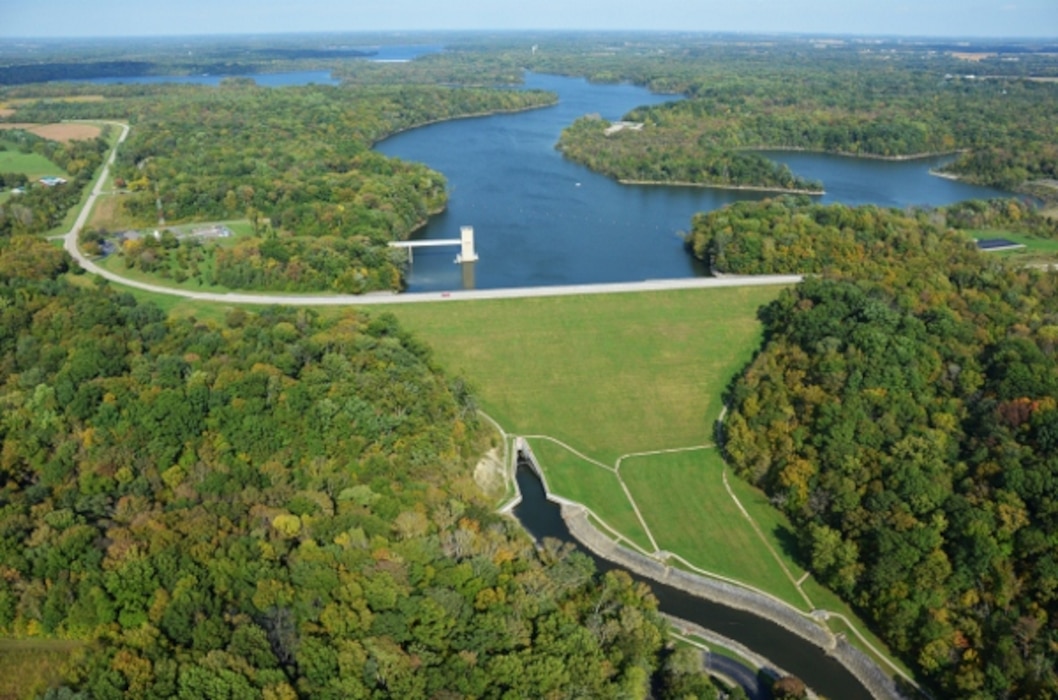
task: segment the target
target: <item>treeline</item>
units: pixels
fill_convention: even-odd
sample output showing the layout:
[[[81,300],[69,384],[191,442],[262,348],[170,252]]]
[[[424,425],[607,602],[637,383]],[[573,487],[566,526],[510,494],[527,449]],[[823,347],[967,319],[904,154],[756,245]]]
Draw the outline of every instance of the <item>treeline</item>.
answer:
[[[624,129],[607,134],[611,122],[592,116],[580,118],[563,131],[556,146],[565,156],[596,171],[625,182],[676,183],[730,187],[744,187],[822,193],[822,183],[796,177],[786,165],[773,162],[757,153],[716,148],[709,145],[688,149],[686,141],[652,125],[642,129]]]
[[[71,208],[79,202],[84,189],[89,185],[96,170],[102,163],[109,148],[105,138],[78,140],[65,143],[44,139],[25,131],[11,130],[2,133],[0,144],[27,153],[36,153],[47,158],[60,167],[70,176],[67,183],[50,187],[36,186],[28,187],[23,193],[11,196],[0,204],[0,237],[22,234],[42,233],[60,224]],[[8,174],[3,176],[2,183],[25,184],[25,178]]]
[[[220,87],[177,86],[151,91],[115,90],[101,103],[38,102],[26,110],[53,118],[71,112],[81,115],[95,108],[108,114],[123,110],[132,122],[132,133],[120,150],[114,173],[131,191],[120,199],[125,214],[141,226],[155,226],[160,216],[168,223],[248,218],[254,223],[256,236],[222,252],[210,247],[212,283],[241,288],[295,291],[365,291],[403,287],[405,260],[387,249],[388,242],[405,238],[446,205],[447,197],[445,178],[422,165],[387,158],[370,149],[374,143],[390,134],[435,120],[500,111],[514,111],[551,104],[556,97],[545,92],[435,87],[364,87],[353,89],[317,86],[270,89],[230,83]],[[178,273],[175,257],[164,264],[173,274],[192,275],[189,269]]]
[[[819,206],[789,201],[734,205],[709,221],[715,235],[704,245],[734,269],[745,270],[755,256],[763,270],[819,272],[763,309],[765,346],[729,391],[731,410],[724,424],[725,452],[737,472],[762,488],[796,522],[804,562],[818,578],[860,609],[887,641],[946,698],[1053,697],[1058,693],[1058,508],[1058,279],[1053,272],[1019,269],[977,253],[961,234],[949,232],[943,213],[905,214],[868,207]],[[949,217],[1021,217],[1021,212],[997,204],[956,208]]]
[[[664,650],[664,627],[649,591],[622,573],[596,577],[589,559],[551,541],[538,551],[511,520],[496,515],[472,478],[472,462],[489,444],[464,383],[436,371],[427,348],[398,327],[392,316],[353,312],[328,322],[305,310],[230,311],[222,324],[167,318],[158,308],[104,286],[71,285],[52,264],[66,255],[40,240],[0,238],[0,379],[0,634],[84,639],[85,653],[74,661],[62,688],[48,698],[131,698],[646,697],[716,697],[693,654]]]
[[[1057,119],[1052,108],[1058,89],[1054,84],[1011,78],[969,79],[966,63],[916,50],[872,51],[856,45],[822,50],[797,42],[761,43],[738,46],[721,42],[680,45],[660,41],[653,51],[642,43],[608,47],[608,52],[567,46],[538,52],[532,63],[535,67],[607,81],[630,80],[659,92],[683,94],[685,100],[633,110],[626,119],[647,124],[644,130],[600,141],[587,129],[570,130],[563,135],[564,147],[585,163],[590,156],[608,173],[616,164],[646,172],[687,172],[683,162],[696,161],[704,171],[746,149],[807,149],[864,156],[893,157],[963,151],[946,170],[975,182],[1008,189],[1021,188],[1026,182],[1058,178],[1058,156],[1052,138]]]

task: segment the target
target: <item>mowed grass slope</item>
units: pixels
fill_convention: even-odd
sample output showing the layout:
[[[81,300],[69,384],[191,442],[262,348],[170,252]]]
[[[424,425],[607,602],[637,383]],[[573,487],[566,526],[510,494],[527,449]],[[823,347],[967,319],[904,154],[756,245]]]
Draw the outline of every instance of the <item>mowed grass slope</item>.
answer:
[[[678,554],[695,566],[720,575],[749,583],[803,610],[807,607],[790,580],[723,485],[724,463],[717,449],[709,449],[632,458],[622,462],[621,475],[633,494],[660,548]],[[779,544],[761,521],[761,508],[740,495],[740,500],[761,526],[769,545],[782,556]],[[768,524],[773,526],[781,515],[766,505]],[[788,568],[793,566],[789,556],[782,557]],[[738,478],[729,475],[730,482]]]
[[[391,308],[402,324],[434,348],[436,360],[450,372],[464,376],[471,382],[483,408],[508,430],[522,435],[541,434],[557,438],[592,458],[613,465],[622,454],[710,443],[724,387],[752,356],[762,337],[755,311],[780,293],[776,286],[635,293],[409,305]]]
[[[545,440],[535,439],[530,441],[535,456],[543,464],[549,487],[553,492],[576,502],[589,505],[595,515],[609,527],[619,532],[629,542],[646,552],[653,552],[653,547],[625,492],[621,487],[617,473],[585,460],[562,448]]]

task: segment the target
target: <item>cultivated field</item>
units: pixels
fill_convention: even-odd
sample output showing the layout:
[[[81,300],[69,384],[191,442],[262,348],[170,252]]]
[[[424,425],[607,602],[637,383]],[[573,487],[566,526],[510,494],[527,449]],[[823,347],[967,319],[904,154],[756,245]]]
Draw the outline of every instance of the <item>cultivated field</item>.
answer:
[[[82,123],[64,123],[42,124],[20,123],[5,123],[0,125],[0,129],[21,129],[47,139],[63,142],[95,138],[101,134],[102,130],[100,126]]]

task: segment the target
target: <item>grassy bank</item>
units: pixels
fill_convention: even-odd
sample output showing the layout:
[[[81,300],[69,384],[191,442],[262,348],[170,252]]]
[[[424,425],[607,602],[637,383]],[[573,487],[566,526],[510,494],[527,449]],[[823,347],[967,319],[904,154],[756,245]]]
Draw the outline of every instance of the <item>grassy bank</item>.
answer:
[[[391,309],[400,321],[434,348],[437,359],[447,370],[469,378],[484,408],[508,429],[524,435],[547,434],[606,464],[613,464],[620,456],[635,452],[703,444],[712,440],[713,425],[721,410],[721,390],[750,357],[761,341],[756,309],[780,293],[774,286],[646,293],[539,298],[436,305],[408,305]]]

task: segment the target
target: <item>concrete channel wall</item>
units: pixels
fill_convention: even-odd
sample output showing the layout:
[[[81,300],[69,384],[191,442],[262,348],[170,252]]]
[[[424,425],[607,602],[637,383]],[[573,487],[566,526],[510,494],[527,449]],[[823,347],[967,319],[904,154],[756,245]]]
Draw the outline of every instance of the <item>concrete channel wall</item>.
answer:
[[[899,692],[892,678],[878,667],[871,658],[852,645],[842,636],[836,636],[820,622],[803,614],[779,600],[743,587],[671,567],[664,562],[623,547],[598,530],[590,521],[587,510],[580,504],[553,495],[528,443],[518,437],[515,447],[543,483],[547,498],[560,506],[561,514],[571,534],[578,542],[597,555],[640,575],[677,588],[695,596],[729,607],[745,611],[775,623],[805,640],[823,649],[852,673],[876,700],[904,700],[906,696]]]

